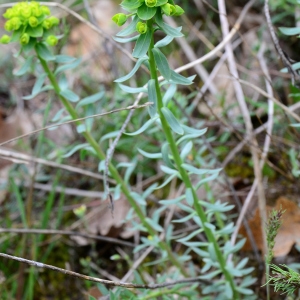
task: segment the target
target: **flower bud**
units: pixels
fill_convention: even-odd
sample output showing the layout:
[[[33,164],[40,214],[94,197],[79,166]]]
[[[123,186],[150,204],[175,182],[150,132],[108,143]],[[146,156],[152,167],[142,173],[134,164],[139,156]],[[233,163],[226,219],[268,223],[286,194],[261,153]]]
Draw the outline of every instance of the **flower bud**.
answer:
[[[14,17],[15,13],[14,15],[14,10],[12,8],[8,8],[4,14],[3,13],[3,17],[7,19],[12,19],[10,18]]]
[[[46,6],[41,6],[40,8],[43,14],[46,15],[50,15],[51,14],[50,9]]]
[[[0,39],[0,43],[3,44],[8,44],[10,42],[11,38],[11,37],[7,35],[3,35]]]
[[[17,17],[14,17],[9,21],[12,27],[12,30],[18,30],[22,24],[21,20]]]
[[[23,7],[22,8],[20,11],[21,16],[25,18],[26,19],[30,18],[32,14],[31,7],[28,5],[27,5]]]
[[[52,27],[52,23],[50,19],[45,19],[42,24],[43,28],[47,29],[47,30],[51,28]]]
[[[32,16],[34,16],[38,18],[38,17],[42,16],[43,13],[41,8],[37,6],[33,6],[32,9]]]
[[[32,16],[29,18],[29,25],[32,27],[37,27],[39,24],[38,19],[36,17]]]
[[[11,20],[9,20],[5,23],[4,27],[6,31],[12,31],[13,30],[13,26]]]
[[[157,4],[157,0],[145,0],[146,5],[149,7],[153,7]]]
[[[174,15],[176,13],[176,9],[175,6],[168,3],[165,4],[161,6],[161,7],[164,13],[168,16]]]
[[[147,24],[142,22],[138,22],[136,26],[136,30],[141,34],[145,34],[146,33],[148,28],[147,29]]]
[[[180,6],[176,5],[175,6],[175,13],[173,15],[175,16],[179,16],[183,14],[185,12]]]
[[[122,13],[117,13],[119,14],[115,14],[112,18],[113,21],[119,26],[120,26],[124,25],[127,20],[127,16],[126,15]]]
[[[56,36],[52,35],[48,36],[46,40],[47,44],[51,46],[55,46],[58,42],[58,38]]]
[[[30,37],[27,33],[25,33],[21,36],[20,41],[21,45],[25,45],[29,43]]]
[[[54,26],[57,26],[59,23],[59,19],[57,17],[51,16],[49,19],[49,20],[52,24],[52,28]]]

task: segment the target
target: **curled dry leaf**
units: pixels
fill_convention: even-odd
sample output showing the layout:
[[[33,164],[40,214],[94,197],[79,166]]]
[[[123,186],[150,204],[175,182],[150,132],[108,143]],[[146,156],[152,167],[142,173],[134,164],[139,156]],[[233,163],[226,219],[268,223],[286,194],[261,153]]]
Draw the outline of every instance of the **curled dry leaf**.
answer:
[[[274,257],[278,257],[287,255],[290,251],[293,245],[296,243],[300,244],[300,210],[297,204],[288,199],[284,197],[277,198],[276,204],[274,208],[277,210],[281,208],[286,211],[285,212],[282,217],[282,224],[276,237],[275,242],[274,253]],[[258,208],[256,210],[255,215],[249,221],[249,225],[253,234],[254,238],[259,249],[262,250],[263,248],[263,243],[261,229],[261,221]],[[251,250],[251,245],[248,239],[243,248],[246,252]],[[244,227],[242,227],[239,233],[246,237],[247,237],[246,231]],[[267,205],[267,213],[269,214],[273,208]]]

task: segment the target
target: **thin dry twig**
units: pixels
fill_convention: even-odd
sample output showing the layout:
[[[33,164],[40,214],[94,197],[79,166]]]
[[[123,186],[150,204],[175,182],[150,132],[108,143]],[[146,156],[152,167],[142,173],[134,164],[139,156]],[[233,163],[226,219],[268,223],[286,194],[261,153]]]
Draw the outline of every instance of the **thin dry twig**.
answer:
[[[29,133],[25,134],[19,136],[5,141],[1,143],[0,142],[0,147],[1,147],[6,144],[17,140],[31,135],[39,132],[45,130],[52,128],[61,126],[63,125],[72,123],[85,120],[91,118],[99,117],[126,110],[133,110],[142,108],[147,107],[153,104],[152,102],[148,102],[142,105],[134,105],[123,108],[117,109],[107,112],[96,114],[81,118],[75,119],[70,120],[62,123],[54,124],[35,130]]]
[[[260,214],[262,221],[262,232],[264,244],[264,250],[266,253],[267,249],[265,234],[266,235],[264,227],[266,222],[266,213],[265,209],[266,205],[266,201],[263,187],[262,182],[262,177],[261,170],[259,164],[259,160],[257,148],[258,148],[258,144],[254,135],[252,141],[253,145],[250,145],[250,149],[254,165],[254,171],[255,177],[258,182],[257,191],[258,189],[259,208]],[[241,85],[239,81],[234,81],[233,83],[237,100],[244,119],[247,135],[248,136],[252,136],[253,128],[250,115],[245,99],[244,93]],[[229,35],[229,26],[226,14],[226,8],[224,0],[218,0],[218,5],[220,16],[221,27],[224,38]],[[227,43],[225,48],[228,56],[228,65],[230,72],[234,77],[239,78],[239,77],[231,43]]]
[[[27,164],[33,162],[45,165],[50,167],[57,168],[76,173],[93,178],[102,180],[103,176],[99,174],[93,172],[69,165],[61,164],[51,161],[39,158],[15,151],[10,150],[6,149],[0,148],[0,155],[1,159],[12,159],[17,161],[17,163],[25,163]],[[109,179],[112,184],[116,184],[115,180]]]
[[[281,59],[288,69],[292,77],[292,81],[293,85],[295,84],[296,80],[299,82],[300,78],[299,74],[293,69],[292,65],[287,57],[283,51],[280,45],[273,27],[269,9],[269,0],[265,0],[264,10],[267,23],[270,33],[272,40],[277,51]]]
[[[110,243],[117,244],[130,247],[134,247],[136,246],[132,243],[124,241],[114,238],[107,237],[96,235],[88,234],[80,232],[64,230],[41,229],[14,229],[0,228],[0,233],[10,233],[31,234],[38,234],[57,235],[76,236],[80,236],[86,238],[102,241]]]
[[[200,282],[208,284],[211,283],[200,278],[188,278],[160,284],[135,284],[123,282],[119,282],[97,278],[78,273],[46,264],[35,261],[22,258],[2,253],[0,253],[0,257],[6,258],[12,260],[27,264],[39,268],[44,268],[52,270],[70,276],[85,280],[96,282],[103,284],[107,286],[115,286],[127,288],[144,289],[155,289],[172,286],[179,284],[186,284]]]

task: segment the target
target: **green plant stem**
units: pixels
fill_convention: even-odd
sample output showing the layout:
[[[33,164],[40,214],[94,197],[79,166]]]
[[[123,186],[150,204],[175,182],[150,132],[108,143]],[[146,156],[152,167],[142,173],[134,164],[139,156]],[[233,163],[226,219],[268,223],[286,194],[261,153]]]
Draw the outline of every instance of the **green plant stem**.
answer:
[[[213,244],[216,255],[220,265],[220,267],[227,281],[230,285],[233,293],[233,299],[238,299],[239,296],[235,288],[235,284],[231,274],[227,271],[226,266],[226,261],[212,231],[204,225],[208,222],[204,211],[200,204],[195,190],[191,182],[188,174],[182,166],[182,160],[179,151],[177,147],[170,128],[167,121],[164,116],[162,112],[163,104],[162,97],[159,85],[156,63],[154,57],[152,50],[154,47],[154,36],[153,19],[147,21],[148,30],[152,30],[152,36],[151,41],[148,52],[150,68],[151,75],[151,79],[155,79],[155,85],[157,97],[157,107],[161,122],[162,128],[164,132],[172,153],[175,163],[183,181],[186,187],[191,189],[193,196],[194,206],[199,217],[202,223],[204,231],[209,242]]]
[[[131,206],[150,235],[157,236],[158,234],[146,220],[146,217],[141,209],[134,199],[131,195],[130,191],[126,184],[114,166],[110,162],[109,166],[109,170],[112,176],[121,187],[121,189]],[[74,120],[79,118],[75,109],[70,103],[69,101],[60,95],[61,90],[53,73],[50,69],[46,61],[37,54],[37,56],[53,87],[55,92],[60,99],[62,103],[72,118]],[[158,244],[160,248],[168,253],[168,257],[171,263],[177,267],[185,277],[189,277],[187,273],[179,261],[177,260],[168,244],[161,240]],[[92,147],[96,152],[97,155],[100,160],[105,160],[105,154],[99,146],[97,142],[89,132],[83,132],[82,134],[86,140]],[[80,125],[82,121],[77,121],[76,124]]]

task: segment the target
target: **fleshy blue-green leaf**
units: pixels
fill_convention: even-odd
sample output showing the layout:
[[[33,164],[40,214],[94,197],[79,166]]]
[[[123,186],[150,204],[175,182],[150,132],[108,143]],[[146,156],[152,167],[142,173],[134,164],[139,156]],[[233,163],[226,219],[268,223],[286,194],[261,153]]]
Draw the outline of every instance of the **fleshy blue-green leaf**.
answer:
[[[136,26],[139,21],[139,18],[136,16],[135,16],[129,26],[125,28],[118,33],[117,32],[116,36],[121,37],[127,36],[135,32],[136,32]]]
[[[182,160],[185,160],[186,156],[189,154],[192,149],[193,145],[193,142],[191,141],[189,141],[183,148],[181,151],[180,156]]]
[[[160,167],[163,172],[170,175],[174,175],[177,174],[175,175],[179,174],[178,171],[173,168],[168,167],[163,165],[160,166]]]
[[[186,196],[186,200],[189,205],[192,206],[194,202],[194,199],[193,194],[191,188],[186,188],[185,194]]]
[[[164,31],[168,36],[175,37],[181,37],[184,35],[180,32],[181,31],[170,26],[164,22],[163,23],[162,15],[160,10],[157,10],[157,12],[155,16],[155,20],[157,24],[163,32]]]
[[[284,34],[289,36],[291,35],[295,35],[300,34],[300,27],[295,27],[291,28],[285,27],[279,27],[279,30]]]
[[[68,157],[69,157],[79,150],[83,149],[89,146],[89,144],[87,143],[83,143],[85,144],[81,144],[74,147],[68,152],[61,157],[67,158]]]
[[[177,84],[186,85],[190,85],[194,82],[188,78],[185,77],[175,72],[176,71],[171,70],[171,72],[170,81]]]
[[[162,147],[161,154],[162,152],[162,158],[164,162],[169,168],[173,169],[174,167],[174,166],[169,157],[169,145],[168,143],[164,143]]]
[[[173,174],[171,175],[159,186],[154,189],[156,190],[160,189],[164,187],[170,182],[177,176],[177,174]]]
[[[143,132],[149,128],[151,124],[152,125],[158,118],[159,117],[156,117],[149,119],[140,129],[132,133],[125,133],[126,135],[133,136],[137,135]]]
[[[41,43],[37,43],[35,47],[37,53],[43,60],[47,61],[51,61],[55,60],[55,57],[46,46],[45,44]]]
[[[131,37],[127,38],[123,38],[113,37],[113,39],[117,42],[122,43],[126,43],[130,42],[135,41],[139,38],[140,35],[138,35]]]
[[[137,71],[143,62],[147,60],[149,58],[147,57],[143,57],[141,58],[137,61],[135,66],[134,67],[131,71],[131,72],[124,76],[115,80],[115,82],[119,82],[117,83],[123,82],[131,78]]]
[[[156,13],[157,9],[157,7],[149,7],[144,3],[143,5],[138,8],[137,13],[138,17],[142,20],[148,20],[152,18]]]
[[[58,63],[71,63],[75,61],[76,59],[77,58],[66,55],[56,55],[55,58],[55,62]]]
[[[19,76],[21,76],[25,74],[30,68],[33,60],[33,56],[29,56],[31,57],[28,57],[23,65],[19,70],[14,73],[14,75]]]
[[[59,120],[64,112],[65,112],[65,108],[63,108],[59,110],[54,116],[51,120],[52,122],[56,122],[59,121]]]
[[[150,102],[154,102],[152,103],[154,104],[149,107],[148,108],[149,113],[152,119],[156,114],[157,112],[157,97],[155,85],[155,81],[154,79],[150,79],[148,83],[148,98]]]
[[[161,110],[169,125],[173,132],[174,131],[176,133],[181,135],[184,134],[184,130],[182,128],[180,124],[173,114],[167,107],[163,107]]]
[[[207,169],[199,169],[187,164],[182,164],[181,166],[186,170],[189,172],[193,173],[191,174],[201,175],[208,174],[212,174],[220,172],[223,169],[213,169],[215,170]]]
[[[63,65],[59,67],[55,70],[55,75],[59,74],[59,73],[70,69],[74,69],[79,66],[79,65],[81,62],[81,58],[79,58],[77,59],[71,63]]]
[[[140,87],[136,88],[127,86],[120,83],[119,82],[119,86],[124,92],[129,93],[146,93],[148,92],[147,88],[143,87]],[[151,102],[153,101],[148,100]]]
[[[156,231],[161,232],[163,231],[163,229],[159,224],[155,222],[151,219],[147,217],[145,220],[146,220],[149,225],[153,227]]]
[[[33,87],[32,91],[32,95],[37,95],[41,90],[44,83],[45,79],[47,75],[45,74],[40,74]]]
[[[84,98],[80,100],[76,106],[76,108],[77,108],[90,104],[94,103],[102,99],[105,94],[105,92],[104,91],[100,91],[100,92],[90,96]]]
[[[157,48],[158,48],[167,46],[169,44],[173,41],[174,37],[170,36],[167,35],[166,37],[159,41],[153,46]],[[180,30],[181,30],[182,27],[177,28]]]
[[[148,30],[145,34],[141,34],[136,43],[132,55],[133,57],[140,58],[145,56],[148,50],[151,40],[152,35],[150,30]]]
[[[60,92],[61,97],[62,96],[71,102],[76,102],[80,99],[79,96],[72,91],[68,89],[66,89]]]
[[[171,77],[171,70],[168,63],[167,59],[164,55],[158,48],[157,48],[152,49],[152,50],[157,67],[163,77],[167,80],[169,80]]]
[[[177,88],[176,84],[171,84],[167,90],[163,97],[163,103],[165,107],[168,103],[173,97],[177,89]]]
[[[138,151],[144,156],[148,158],[154,159],[158,159],[162,158],[162,154],[160,153],[149,153],[142,150],[138,148]]]

